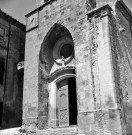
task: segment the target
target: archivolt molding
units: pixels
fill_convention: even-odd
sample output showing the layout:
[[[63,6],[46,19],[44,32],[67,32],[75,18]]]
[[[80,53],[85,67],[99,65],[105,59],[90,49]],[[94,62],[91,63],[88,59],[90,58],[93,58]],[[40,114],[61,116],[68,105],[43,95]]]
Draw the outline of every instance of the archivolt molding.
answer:
[[[74,37],[74,34],[70,26],[70,25],[67,24],[66,21],[59,19],[61,20],[57,20],[56,23],[57,24],[59,24],[67,28],[67,29],[70,33],[72,37],[74,44],[76,40]],[[67,18],[66,17],[66,19],[67,19]]]
[[[68,66],[60,68],[51,74],[50,74],[48,78],[49,82],[51,82],[60,76],[67,74],[75,74],[75,67],[71,66]]]

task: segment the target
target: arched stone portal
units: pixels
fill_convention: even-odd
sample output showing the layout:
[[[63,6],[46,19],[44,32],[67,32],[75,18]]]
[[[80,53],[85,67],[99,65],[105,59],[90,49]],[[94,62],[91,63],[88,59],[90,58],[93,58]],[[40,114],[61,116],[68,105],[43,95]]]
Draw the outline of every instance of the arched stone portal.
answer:
[[[45,37],[40,50],[39,59],[39,77],[38,104],[39,108],[38,114],[38,118],[40,126],[40,128],[44,129],[44,128],[60,126],[67,126],[67,124],[57,124],[58,120],[57,115],[58,111],[56,111],[58,104],[54,105],[57,101],[55,93],[57,92],[56,87],[59,87],[59,83],[53,86],[55,79],[60,77],[66,74],[66,78],[68,78],[68,75],[71,74],[75,76],[75,68],[74,49],[74,43],[71,35],[67,28],[59,24],[55,24],[50,30]],[[77,118],[75,118],[75,120],[68,121],[68,126],[71,122],[72,124],[70,125],[74,125],[77,124]],[[66,79],[68,81],[67,86],[69,82],[69,85],[73,80],[76,82],[75,77],[74,79]],[[75,90],[75,100],[76,98],[76,83],[75,84],[74,86]],[[77,103],[76,105],[76,111],[77,109]],[[69,97],[70,99],[70,96],[66,97],[68,98]],[[70,109],[69,105],[68,103],[68,106]],[[69,114],[69,118],[71,117]],[[67,91],[68,93],[68,88]],[[77,111],[76,114],[77,116]]]
[[[49,102],[50,106],[49,109],[50,113],[49,118],[49,123],[51,127],[62,127],[74,125],[77,125],[77,100],[76,85],[76,81],[74,69],[68,69],[68,73],[66,70],[64,74],[56,78],[51,82],[49,84],[50,88],[49,95]]]

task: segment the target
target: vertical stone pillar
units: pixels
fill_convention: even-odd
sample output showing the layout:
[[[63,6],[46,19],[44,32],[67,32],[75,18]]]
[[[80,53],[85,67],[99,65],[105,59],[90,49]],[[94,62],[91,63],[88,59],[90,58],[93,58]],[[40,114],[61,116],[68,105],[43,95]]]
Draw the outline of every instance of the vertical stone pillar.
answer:
[[[39,81],[38,96],[38,125],[39,129],[44,129],[48,128],[49,124],[48,126],[49,112],[50,105],[49,102],[49,88],[48,81],[45,68],[47,67],[44,65],[43,64],[43,69],[39,68],[41,69],[38,70],[42,70],[42,74],[41,71],[39,71]],[[45,75],[44,73],[45,71]]]
[[[110,28],[111,22],[110,24],[111,18],[111,11],[112,9],[107,5],[90,12],[89,12],[88,16],[89,22],[89,43],[90,57],[89,61],[90,65],[86,65],[90,68],[88,74],[91,75],[92,81],[87,82],[89,83],[87,84],[92,83],[92,88],[90,91],[90,87],[86,87],[91,94],[91,98],[89,95],[89,98],[93,100],[93,104],[92,105],[90,101],[85,103],[85,106],[90,105],[87,109],[83,106],[84,104],[80,104],[81,107],[83,111],[82,115],[79,114],[80,119],[79,120],[79,133],[82,134],[87,134],[92,135],[90,134],[109,135],[122,135],[122,131],[120,115],[120,108],[118,108],[117,99],[117,95],[115,85],[114,71],[113,66],[112,51],[111,49],[112,43],[110,40],[111,26]],[[86,101],[86,91],[85,89],[84,101]],[[80,91],[81,91],[85,88],[84,85],[83,86]],[[80,95],[79,98],[84,96]],[[85,75],[84,74],[83,79]],[[82,78],[81,81],[83,80]],[[80,84],[79,87],[81,86]]]
[[[110,22],[112,18],[111,18],[110,14],[111,15],[110,11],[107,9],[106,11],[101,13],[102,32],[102,38],[97,38],[97,42],[99,42],[101,40],[103,41],[97,44],[99,45],[98,52],[98,62],[99,74],[100,88],[101,106],[101,116],[103,129],[103,133],[106,134],[108,133],[112,135],[115,134],[122,134],[121,124],[120,113],[120,108],[118,108],[117,99],[117,94],[115,84],[114,72],[113,65],[112,53],[111,46],[112,48],[112,43],[110,40],[111,29],[110,28],[112,27]],[[97,124],[99,122],[99,118],[98,120]],[[97,114],[97,118],[99,117]]]
[[[49,87],[49,110],[50,114],[49,119],[50,117],[49,123],[49,127],[56,127],[57,118],[56,115],[56,104],[57,106],[56,101],[56,97],[57,87],[55,82],[51,82],[49,85],[50,89]]]
[[[92,112],[95,108],[94,102],[93,85],[92,75],[91,68],[90,43],[88,42],[89,38],[89,34],[88,30],[87,19],[85,15],[84,18],[80,19],[80,22],[78,22],[78,32],[76,32],[77,38],[76,36],[75,47],[75,51],[76,69],[76,77],[77,93],[78,111],[78,134],[80,135],[89,134],[89,130],[93,128],[94,128],[94,115]]]
[[[28,130],[36,130],[38,121],[38,61],[38,57],[36,53],[34,52],[37,50],[33,49],[35,50],[32,49],[33,53],[30,53],[29,46],[30,48],[29,38],[35,39],[33,35],[31,34],[27,34],[27,38],[26,49],[25,56],[24,73],[24,81],[23,98],[23,124],[27,131]]]

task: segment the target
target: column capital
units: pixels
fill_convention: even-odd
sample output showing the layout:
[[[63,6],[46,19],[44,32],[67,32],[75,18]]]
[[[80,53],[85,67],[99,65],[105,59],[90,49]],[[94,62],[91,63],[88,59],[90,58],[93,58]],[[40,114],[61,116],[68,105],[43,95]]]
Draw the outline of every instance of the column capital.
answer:
[[[103,6],[102,6],[98,8],[96,8],[87,13],[88,20],[91,20],[93,18],[102,17],[100,18],[107,16],[109,16],[111,13],[112,9],[108,4]]]

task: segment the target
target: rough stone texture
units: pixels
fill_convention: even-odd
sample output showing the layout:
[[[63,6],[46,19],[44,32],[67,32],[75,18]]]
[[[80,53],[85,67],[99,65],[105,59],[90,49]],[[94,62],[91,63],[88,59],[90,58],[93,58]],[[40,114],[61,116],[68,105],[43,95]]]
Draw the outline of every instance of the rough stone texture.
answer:
[[[92,91],[88,91],[90,92],[92,96],[88,98],[88,103],[89,108],[85,108],[87,102],[86,101],[86,95],[88,94],[84,94],[84,98],[80,100],[85,102],[85,106],[81,105],[80,103],[81,113],[78,123],[79,125],[78,127],[80,135],[81,134],[122,134],[121,128],[120,115],[120,111],[118,110],[118,106],[117,102],[115,85],[113,75],[114,75],[112,63],[112,58],[110,49],[112,44],[110,41],[110,30],[111,32],[110,25],[111,15],[110,13],[105,11],[101,15],[98,10],[97,14],[98,13],[96,18],[94,18],[94,13],[92,17],[91,16],[92,12],[88,14],[88,16],[90,21],[89,28],[89,33],[90,55],[90,63],[91,71],[89,74],[91,73],[92,83]],[[81,86],[81,81],[83,80],[84,76],[82,76],[82,69],[85,67],[81,67],[79,70],[80,72],[76,74],[82,77],[80,81],[76,83],[78,83],[82,91],[85,87],[85,85]],[[90,99],[95,101],[91,102],[90,103]],[[114,126],[111,125],[111,121],[113,124]],[[80,93],[81,96],[84,93]],[[84,59],[80,61],[82,62]],[[86,124],[87,122],[88,120],[88,124]],[[80,48],[79,51],[81,50]],[[90,120],[89,118],[90,115]]]
[[[117,7],[116,9],[117,21],[116,19],[117,25],[116,25],[118,29],[113,30],[115,31],[118,37],[118,40],[115,40],[116,47],[115,48],[115,61],[117,64],[116,70],[118,70],[116,78],[117,78],[116,83],[117,81],[117,86],[120,94],[119,97],[121,105],[123,108],[123,113],[124,121],[123,123],[125,124],[127,132],[128,135],[132,134],[132,120],[131,116],[132,105],[131,107],[132,99],[131,101],[132,97],[131,95],[132,91],[132,54],[132,38],[131,23],[129,17],[126,13],[127,13],[124,8],[121,8]]]
[[[2,123],[0,123],[0,127],[3,128],[8,128],[20,126],[22,123],[22,108],[23,88],[23,69],[19,71],[17,69],[17,64],[20,62],[24,61],[25,38],[25,26],[13,18],[2,11],[0,11],[1,16],[0,17],[0,27],[4,29],[5,31],[3,39],[1,36],[0,41],[0,59],[4,61],[5,62],[4,71],[4,82],[1,86],[0,84],[0,102],[3,102],[3,106]],[[6,61],[7,63],[7,71],[6,68]],[[7,51],[8,49],[9,46],[9,51]],[[7,52],[8,54],[8,59],[7,56]],[[2,107],[1,110],[2,112]],[[10,25],[9,23],[10,21]],[[10,32],[9,30],[10,28]]]
[[[126,97],[124,97],[125,93],[131,98],[129,94],[131,90],[131,66],[130,61],[131,57],[130,50],[125,49],[120,52],[124,46],[128,46],[131,44],[130,29],[128,30],[128,25],[127,21],[123,19],[122,23],[125,28],[129,36],[121,41],[119,32],[124,30],[119,28],[117,16],[118,14],[120,18],[124,18],[120,12],[116,14],[113,11],[111,14],[111,9],[108,5],[88,11],[86,15],[88,8],[86,10],[86,2],[90,4],[90,1],[78,0],[58,0],[44,5],[39,8],[39,26],[27,32],[26,39],[25,64],[24,90],[23,111],[23,124],[28,134],[41,135],[41,134],[48,135],[56,135],[61,134],[72,135],[76,134],[81,135],[126,135],[128,129],[128,134],[131,134],[131,120],[130,116],[131,104],[126,102]],[[67,37],[72,39],[74,43],[75,59],[74,67],[76,72],[76,80],[78,111],[77,125],[74,128],[70,127],[59,128],[57,125],[58,119],[57,109],[58,110],[54,81],[50,73],[54,70],[53,74],[60,72],[60,76],[66,73],[60,71],[70,68],[66,64],[66,67],[60,67],[59,71],[58,67],[54,67],[55,63],[53,57],[52,52],[55,45],[58,40],[65,37]],[[42,1],[37,0],[37,4],[42,5]]]
[[[73,1],[53,1],[53,3],[46,6],[39,12],[39,27],[36,29],[32,31],[27,33],[26,40],[25,64],[25,73],[24,94],[24,106],[27,106],[27,104],[30,104],[29,108],[27,109],[24,107],[23,119],[27,119],[26,115],[29,117],[37,118],[38,116],[39,122],[39,128],[46,128],[48,122],[41,120],[41,118],[47,119],[48,121],[48,114],[49,116],[48,109],[48,91],[47,78],[49,74],[51,67],[53,64],[53,62],[52,58],[46,56],[50,56],[50,50],[48,48],[49,45],[48,40],[50,41],[55,42],[57,41],[52,41],[53,40],[57,40],[58,37],[53,37],[55,32],[61,33],[61,29],[63,30],[61,35],[60,36],[68,35],[76,39],[79,38],[78,43],[76,44],[83,43],[82,40],[86,40],[85,35],[81,34],[81,30],[85,30],[86,26],[83,25],[86,19],[84,7],[85,7],[85,5],[84,1],[75,1],[71,0]],[[36,108],[35,105],[33,110],[30,106],[34,103],[36,103]],[[71,36],[69,34],[68,30],[72,31],[71,32]],[[30,53],[31,49],[32,47],[32,54]],[[41,69],[38,69],[38,63],[39,63],[39,68]],[[38,60],[40,57],[40,63]],[[38,74],[38,70],[41,72]],[[38,76],[39,75],[39,79],[38,81]],[[32,93],[32,96],[29,94]],[[80,26],[80,30],[78,29]],[[77,34],[80,33],[80,35]],[[49,39],[53,39],[51,40],[51,41]],[[60,27],[60,32],[59,30]],[[79,36],[81,37],[76,37]],[[35,114],[37,115],[32,115]]]

